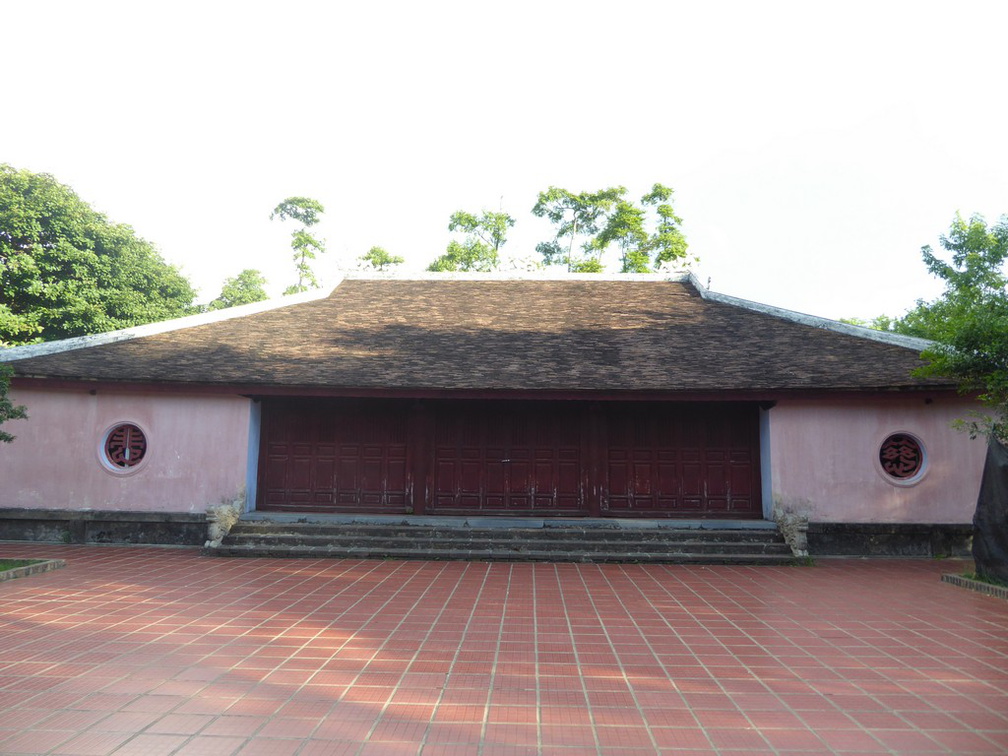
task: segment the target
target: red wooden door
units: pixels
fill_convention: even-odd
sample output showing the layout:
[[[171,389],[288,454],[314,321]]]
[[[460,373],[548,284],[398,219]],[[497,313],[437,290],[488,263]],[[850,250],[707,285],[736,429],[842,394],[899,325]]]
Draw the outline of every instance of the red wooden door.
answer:
[[[625,517],[761,517],[758,424],[758,411],[753,405],[641,403],[624,402],[592,405],[582,402],[462,401],[401,402],[382,400],[276,400],[263,400],[258,507],[264,510],[370,513],[488,514],[549,516],[594,515]]]
[[[474,403],[442,404],[435,412],[431,512],[445,514],[572,515],[585,513],[582,440],[583,411],[544,403]]]
[[[406,511],[409,480],[406,429],[406,406],[398,403],[343,403],[317,401],[264,402],[262,422],[262,450],[259,475],[258,508],[266,510],[366,513],[402,513]]]
[[[748,518],[761,516],[758,423],[757,408],[749,405],[620,405],[609,407],[605,425],[605,481],[601,513],[612,516],[673,517],[717,517]]]

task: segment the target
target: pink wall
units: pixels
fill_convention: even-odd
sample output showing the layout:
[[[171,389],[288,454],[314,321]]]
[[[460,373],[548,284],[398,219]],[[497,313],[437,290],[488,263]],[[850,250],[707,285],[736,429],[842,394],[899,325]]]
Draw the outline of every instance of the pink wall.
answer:
[[[811,522],[970,523],[974,512],[986,449],[984,439],[973,440],[950,427],[951,422],[978,408],[976,404],[952,395],[936,395],[926,404],[924,396],[898,397],[870,400],[855,398],[828,401],[782,400],[769,411],[770,461],[772,500],[808,514]],[[922,441],[928,459],[924,473],[915,483],[894,485],[877,464],[879,447],[889,434],[906,431]]]
[[[0,507],[182,512],[198,512],[244,493],[249,457],[250,401],[236,396],[183,395],[20,389],[10,392],[14,403],[28,406],[28,421],[9,421],[2,427],[18,437],[13,443],[0,445]],[[927,404],[922,396],[878,399],[782,400],[770,412],[763,454],[768,446],[771,500],[808,514],[812,522],[880,522],[969,523],[973,516],[986,445],[950,428],[950,422],[977,406],[953,396],[937,395]],[[928,458],[926,472],[912,485],[894,485],[877,466],[878,447],[893,432],[910,432],[924,443]],[[106,430],[120,422],[136,422],[148,435],[149,449],[145,463],[126,474],[111,471],[100,462],[100,447]]]
[[[19,388],[10,392],[13,403],[27,406],[29,419],[5,422],[3,429],[17,436],[13,443],[0,445],[0,507],[181,512],[202,512],[225,499],[230,501],[245,490],[250,414],[250,400],[234,396],[174,395],[99,391],[93,395],[85,390],[40,390]],[[100,447],[105,433],[113,424],[133,422],[148,435],[148,453],[141,465],[125,474],[107,469],[101,462]]]

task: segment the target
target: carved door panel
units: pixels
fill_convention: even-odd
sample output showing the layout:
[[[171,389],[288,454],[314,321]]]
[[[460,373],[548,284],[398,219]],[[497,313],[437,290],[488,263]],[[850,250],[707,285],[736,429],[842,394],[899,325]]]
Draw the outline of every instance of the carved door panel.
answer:
[[[443,405],[436,411],[431,508],[439,513],[530,514],[583,514],[585,505],[582,489],[582,413],[566,408],[528,403],[464,403]]]
[[[761,515],[759,484],[758,422],[757,409],[751,406],[707,405],[622,405],[609,407],[605,429],[605,481],[602,511],[611,516],[673,517],[757,517]]]
[[[361,403],[315,402],[271,402],[264,405],[262,424],[263,449],[259,480],[259,509],[291,511],[403,513],[407,508],[408,471],[405,406],[395,403]]]

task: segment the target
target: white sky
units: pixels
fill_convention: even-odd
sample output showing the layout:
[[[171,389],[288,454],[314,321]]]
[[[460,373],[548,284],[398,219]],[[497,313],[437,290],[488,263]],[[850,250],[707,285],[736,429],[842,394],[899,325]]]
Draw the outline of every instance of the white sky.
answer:
[[[129,223],[200,287],[202,301],[215,297],[224,278],[250,266],[264,271],[275,294],[296,279],[288,245],[291,228],[268,219],[271,208],[290,194],[316,197],[328,210],[317,230],[329,245],[315,269],[328,284],[374,244],[407,258],[410,270],[422,270],[449,243],[448,218],[454,210],[505,209],[518,219],[505,251],[521,257],[550,236],[550,225],[529,213],[539,191],[556,184],[577,192],[622,183],[638,199],[656,181],[673,187],[698,277],[720,292],[827,317],[896,315],[942,290],[920,262],[920,246],[937,243],[956,212],[984,214],[991,223],[1008,211],[1008,156],[1005,40],[1008,6],[1003,0],[942,2],[671,2],[354,2],[20,2],[0,0],[5,77],[0,90],[0,162],[53,175],[114,221]]]

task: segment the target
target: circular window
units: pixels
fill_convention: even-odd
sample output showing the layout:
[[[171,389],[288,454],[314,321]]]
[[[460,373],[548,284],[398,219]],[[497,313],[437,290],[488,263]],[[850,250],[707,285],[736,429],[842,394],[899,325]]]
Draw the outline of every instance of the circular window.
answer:
[[[895,433],[890,435],[884,440],[879,449],[878,460],[882,471],[892,482],[905,484],[914,482],[919,479],[925,470],[926,458],[925,452],[920,440],[908,433]]]
[[[133,470],[147,457],[148,445],[146,435],[135,423],[122,423],[114,426],[106,432],[101,449],[102,461],[112,470],[124,472]]]

